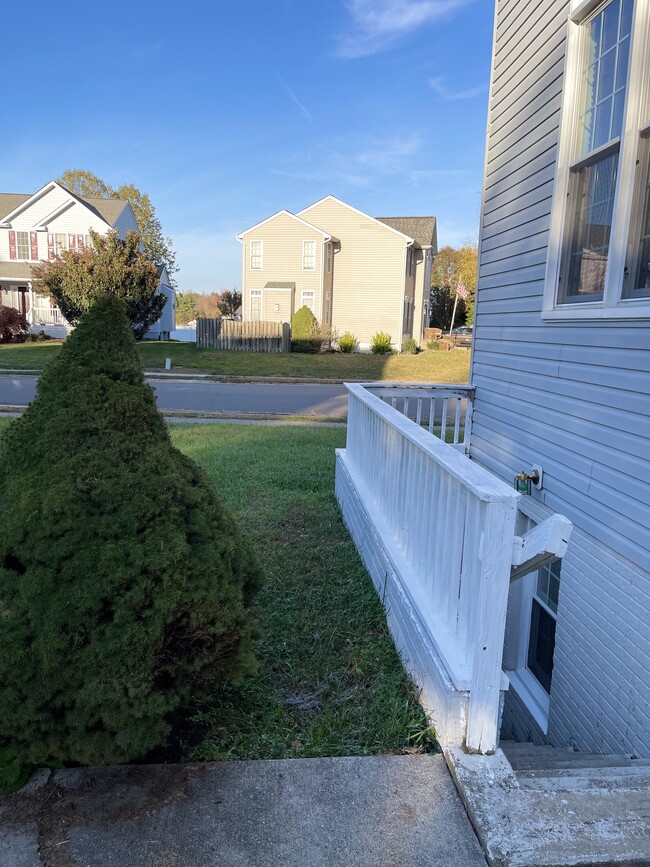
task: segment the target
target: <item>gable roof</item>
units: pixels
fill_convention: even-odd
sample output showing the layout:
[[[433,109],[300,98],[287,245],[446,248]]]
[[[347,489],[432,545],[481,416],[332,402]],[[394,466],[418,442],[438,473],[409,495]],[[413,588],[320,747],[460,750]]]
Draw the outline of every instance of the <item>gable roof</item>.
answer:
[[[77,197],[81,203],[85,204],[93,210],[106,222],[113,227],[124,210],[130,203],[126,200],[112,198],[108,199],[100,198],[93,198],[85,199]]]
[[[113,227],[124,210],[129,204],[127,200],[118,199],[84,198],[71,191],[61,184],[55,181],[51,181],[35,193],[27,194],[0,193],[0,220],[9,216],[20,209],[22,205],[33,199],[36,200],[50,188],[58,187],[67,193],[73,201],[77,201],[91,211],[109,226]]]
[[[437,246],[437,233],[436,218],[432,216],[425,216],[421,217],[377,217],[376,219],[381,222],[412,238],[421,246]]]
[[[31,194],[0,193],[0,218],[1,218],[10,213],[29,198],[31,198]]]
[[[321,199],[298,212],[299,215],[304,213],[324,202],[328,201],[333,201],[364,217],[374,223],[380,225],[401,236],[410,244],[414,243],[414,238],[395,228],[377,219],[330,194]]]
[[[236,240],[242,241],[245,235],[282,215],[287,216],[297,221],[310,229],[315,231],[322,235],[325,240],[337,240],[330,234],[285,209],[273,214],[264,220],[236,235]]]

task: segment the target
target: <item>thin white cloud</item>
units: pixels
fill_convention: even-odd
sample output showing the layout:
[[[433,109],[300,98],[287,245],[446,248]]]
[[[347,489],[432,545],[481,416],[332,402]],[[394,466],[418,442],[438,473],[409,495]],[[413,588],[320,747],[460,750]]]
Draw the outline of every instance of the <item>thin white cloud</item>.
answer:
[[[280,81],[287,92],[289,96],[292,101],[298,108],[305,118],[311,122],[313,122],[314,119],[312,115],[304,105],[300,101],[290,86],[280,77]]]
[[[338,41],[337,52],[340,57],[348,59],[368,56],[388,49],[400,38],[426,24],[430,24],[452,15],[474,0],[343,0],[352,18],[353,26],[351,31],[340,36]]]
[[[366,187],[381,177],[400,176],[409,178],[414,159],[422,150],[423,140],[421,136],[415,134],[405,137],[374,137],[350,141],[341,139],[329,146],[320,144],[311,150],[294,152],[286,156],[283,168],[268,169],[272,173],[303,181],[326,183],[338,182],[357,187]]]
[[[443,77],[438,77],[429,80],[429,85],[436,94],[445,100],[452,101],[471,99],[485,92],[487,88],[486,83],[473,88],[462,90],[456,90],[448,88],[444,83]]]

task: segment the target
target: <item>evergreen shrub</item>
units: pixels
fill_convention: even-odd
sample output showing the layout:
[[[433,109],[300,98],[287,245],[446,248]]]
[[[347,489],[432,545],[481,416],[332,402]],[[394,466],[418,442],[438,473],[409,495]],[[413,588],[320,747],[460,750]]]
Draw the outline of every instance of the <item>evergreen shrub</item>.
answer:
[[[419,348],[417,342],[413,338],[409,337],[403,341],[402,350],[401,350],[403,354],[418,354]]]
[[[98,299],[41,375],[37,396],[22,418],[10,424],[0,440],[0,740],[18,763],[33,764],[54,761],[101,764],[121,763],[141,757],[166,738],[171,714],[253,669],[254,626],[248,609],[262,578],[257,557],[222,504],[213,485],[202,470],[172,446],[163,419],[156,408],[152,390],[144,381],[124,303],[115,297]]]
[[[436,351],[440,350],[439,341],[435,340],[431,340],[427,342],[427,349],[432,351]]]
[[[317,353],[320,349],[320,345],[315,341],[311,339],[313,329],[317,324],[317,320],[308,306],[304,305],[294,313],[291,323],[291,347],[293,352],[312,353]]]

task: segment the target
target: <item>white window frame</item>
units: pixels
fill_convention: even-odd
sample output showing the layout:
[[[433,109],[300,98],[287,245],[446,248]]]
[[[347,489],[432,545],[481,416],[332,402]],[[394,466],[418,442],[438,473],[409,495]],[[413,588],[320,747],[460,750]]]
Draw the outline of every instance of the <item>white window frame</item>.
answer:
[[[68,234],[59,232],[54,234],[54,251],[56,256],[60,256],[62,252],[63,252],[68,250]],[[61,244],[59,243],[59,239],[63,239]]]
[[[264,244],[263,240],[250,240],[250,271],[259,271],[263,270],[264,248]],[[254,253],[254,245],[259,245],[259,253]],[[253,263],[255,259],[259,259],[259,265],[254,265]]]
[[[312,272],[316,270],[316,240],[303,240],[302,245],[302,270]],[[312,245],[313,253],[308,256],[306,253],[306,245]],[[306,266],[307,258],[313,259],[313,265],[310,267]]]
[[[21,230],[15,230],[16,240],[16,259],[22,261],[33,261],[31,257],[31,240],[29,231]],[[21,234],[27,236],[27,256],[21,256],[19,252],[19,242],[18,238]]]
[[[558,303],[558,292],[567,217],[567,194],[572,166],[579,162],[576,156],[577,117],[580,111],[581,90],[579,86],[584,44],[584,25],[608,4],[609,0],[573,0],[569,20],[560,135],[554,195],[551,217],[542,316],[544,320],[630,319],[650,318],[650,300],[637,297],[624,298],[624,276],[634,228],[632,215],[639,210],[630,205],[636,198],[640,182],[636,183],[637,163],[642,125],[650,120],[641,116],[644,99],[650,92],[650,66],[646,61],[650,47],[650,0],[634,0],[625,113],[619,151],[618,172],[603,300]]]
[[[301,295],[301,306],[307,306],[311,311],[316,316],[315,304],[316,300],[316,294],[314,290],[302,290]],[[307,304],[306,298],[311,295],[311,304]]]
[[[250,290],[249,307],[249,312],[250,316],[249,321],[262,321],[262,316],[263,294],[262,290]],[[258,319],[253,319],[253,312],[252,314],[253,305],[252,304],[253,298],[259,298],[260,303],[259,308],[260,314]]]

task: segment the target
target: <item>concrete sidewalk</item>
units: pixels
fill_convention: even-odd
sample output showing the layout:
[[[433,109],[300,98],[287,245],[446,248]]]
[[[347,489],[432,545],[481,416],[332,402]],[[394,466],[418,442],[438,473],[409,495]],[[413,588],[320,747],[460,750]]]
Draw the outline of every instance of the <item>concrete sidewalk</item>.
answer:
[[[22,791],[0,799],[0,866],[7,867],[281,867],[485,867],[486,862],[441,755],[236,762],[207,764],[142,766],[39,772]]]

